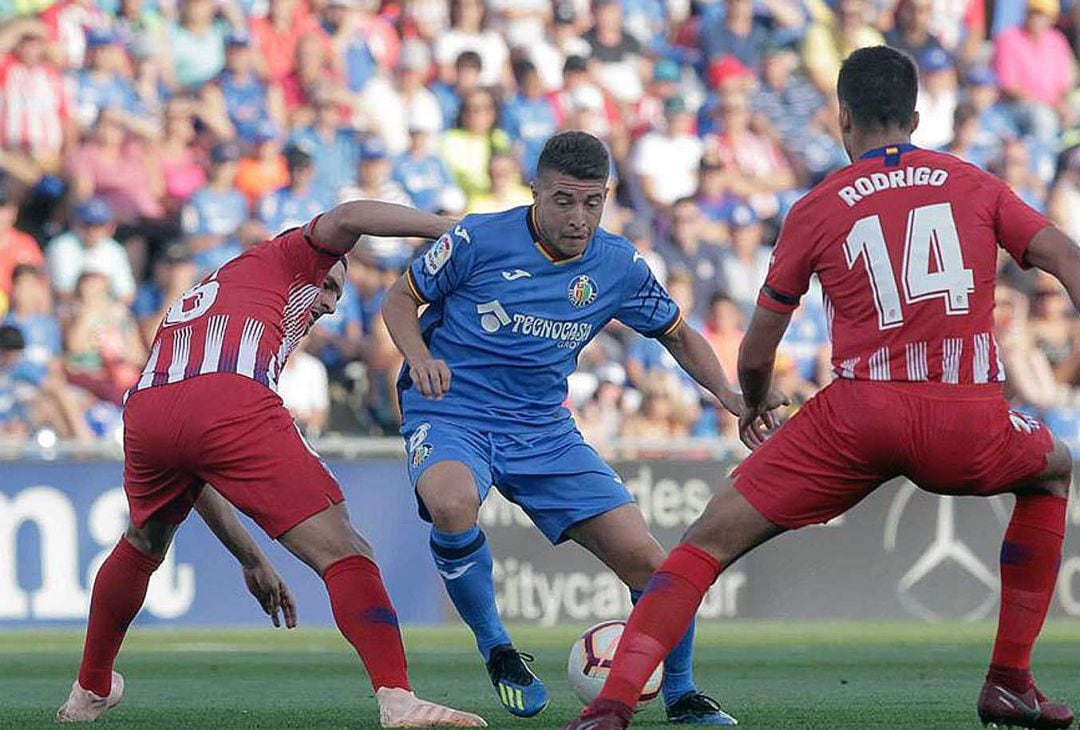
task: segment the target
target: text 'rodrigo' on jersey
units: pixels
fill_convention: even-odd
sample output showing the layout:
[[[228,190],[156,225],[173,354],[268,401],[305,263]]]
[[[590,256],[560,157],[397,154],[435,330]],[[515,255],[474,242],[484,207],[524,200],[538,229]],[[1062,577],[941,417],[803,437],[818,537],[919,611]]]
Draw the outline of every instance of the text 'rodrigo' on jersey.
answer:
[[[433,357],[447,362],[453,374],[449,392],[439,401],[425,399],[412,383],[406,365],[398,382],[406,423],[423,418],[453,419],[484,431],[513,431],[547,427],[570,418],[563,404],[567,395],[567,378],[574,371],[579,352],[611,319],[617,319],[644,335],[656,337],[675,330],[681,320],[678,308],[628,240],[600,229],[581,256],[556,261],[540,241],[531,207],[519,207],[501,213],[469,216],[435,242],[425,255],[415,260],[405,275],[415,298],[430,305],[420,318],[421,330]]]
[[[304,227],[293,229],[254,247],[229,262],[183,294],[164,314],[141,377],[130,393],[210,373],[233,373],[247,377],[276,390],[276,381],[287,358],[309,328],[311,312],[327,273],[341,255],[320,246],[311,236],[314,219]]]
[[[1022,267],[1030,239],[1051,223],[1024,203],[1001,180],[952,155],[901,145],[871,150],[858,161],[828,177],[793,207],[784,223],[758,305],[779,312],[792,312],[807,289],[812,273],[817,273],[824,289],[833,345],[832,368],[837,377],[862,380],[983,384],[1005,381],[1005,374],[993,333],[994,292],[999,243]]]

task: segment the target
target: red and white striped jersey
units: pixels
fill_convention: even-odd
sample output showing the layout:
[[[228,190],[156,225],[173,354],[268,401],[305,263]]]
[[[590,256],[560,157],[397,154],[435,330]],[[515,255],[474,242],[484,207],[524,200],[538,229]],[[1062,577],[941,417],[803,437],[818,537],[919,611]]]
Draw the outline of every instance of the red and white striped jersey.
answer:
[[[827,178],[793,207],[783,226],[758,305],[779,312],[791,312],[807,290],[812,273],[818,275],[824,290],[833,346],[833,367],[836,377],[874,381],[935,382],[962,385],[1002,382],[1006,377],[993,332],[994,289],[999,244],[1022,266],[1030,239],[1051,222],[1021,201],[1001,180],[951,155],[900,145],[877,149]]]
[[[319,245],[310,234],[314,221],[301,228],[293,229],[254,247],[220,268],[188,291],[168,309],[158,330],[146,364],[132,392],[212,373],[233,373],[250,378],[276,391],[277,380],[285,361],[309,328],[311,309],[317,299],[327,272],[341,256]]]
[[[25,151],[41,157],[54,157],[61,152],[64,139],[64,126],[69,117],[70,104],[61,74],[55,69],[45,66],[30,67],[18,61],[14,56],[9,55],[0,60],[0,143],[4,148]]]

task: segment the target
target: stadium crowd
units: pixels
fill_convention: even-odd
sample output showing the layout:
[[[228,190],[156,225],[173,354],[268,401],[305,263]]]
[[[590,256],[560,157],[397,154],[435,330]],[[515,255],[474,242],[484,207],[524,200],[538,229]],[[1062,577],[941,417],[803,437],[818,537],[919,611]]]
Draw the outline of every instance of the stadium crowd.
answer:
[[[604,225],[630,238],[693,322],[705,332],[730,376],[784,214],[801,194],[847,160],[836,127],[834,88],[840,61],[855,48],[884,42],[912,53],[922,72],[917,145],[951,151],[999,175],[1075,239],[1080,240],[1080,1],[1017,0],[280,0],[0,0],[0,42],[0,438],[18,440],[48,432],[63,439],[117,438],[123,392],[136,381],[164,309],[198,279],[260,241],[346,198],[379,198],[457,216],[530,203],[529,180],[546,137],[563,128],[585,129],[607,142],[614,165]],[[423,242],[371,238],[351,253],[348,284],[337,314],[320,322],[280,377],[280,394],[308,433],[392,434],[399,426],[394,385],[401,361],[379,317],[381,299]],[[733,420],[716,412],[657,342],[611,327],[583,351],[567,397],[585,437],[593,442],[731,434]],[[1011,397],[1080,449],[1080,320],[1056,281],[1020,271],[1003,255],[996,315]],[[802,402],[829,381],[828,327],[819,296],[807,296],[782,344],[777,385]]]

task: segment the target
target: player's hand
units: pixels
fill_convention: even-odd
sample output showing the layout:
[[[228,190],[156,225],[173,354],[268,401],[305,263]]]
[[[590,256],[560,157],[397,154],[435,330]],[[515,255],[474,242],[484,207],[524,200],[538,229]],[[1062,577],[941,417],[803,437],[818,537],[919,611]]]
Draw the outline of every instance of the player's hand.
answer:
[[[767,402],[756,407],[746,406],[739,418],[739,430],[740,438],[745,445],[752,450],[763,444],[768,437],[768,433],[778,422],[773,414],[767,411]]]
[[[281,627],[281,616],[284,617],[285,626],[290,629],[295,628],[297,624],[296,609],[291,595],[286,585],[270,564],[264,559],[252,567],[245,567],[243,571],[244,579],[248,589],[271,619],[275,627]]]
[[[442,398],[449,389],[451,381],[451,371],[445,360],[433,359],[426,359],[410,362],[410,375],[413,382],[424,397],[437,400]]]
[[[741,416],[745,406],[742,396],[735,391],[729,389],[721,393],[717,396],[721,406],[731,414],[737,418]]]
[[[761,418],[766,430],[771,431],[777,428],[782,424],[778,413],[779,409],[784,408],[790,405],[790,400],[786,394],[776,389],[771,389],[767,396],[763,407],[765,410]]]

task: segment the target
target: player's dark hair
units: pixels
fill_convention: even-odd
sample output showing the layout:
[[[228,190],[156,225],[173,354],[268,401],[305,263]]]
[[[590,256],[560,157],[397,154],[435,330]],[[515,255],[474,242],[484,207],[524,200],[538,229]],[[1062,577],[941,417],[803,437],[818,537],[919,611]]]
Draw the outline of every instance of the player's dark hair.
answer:
[[[15,352],[25,349],[25,340],[21,330],[17,327],[10,325],[0,326],[0,352]]]
[[[864,128],[906,127],[910,125],[915,108],[918,89],[918,75],[915,63],[907,53],[885,46],[875,46],[856,50],[844,61],[839,74],[837,91],[840,102],[848,107],[857,126]]]
[[[587,180],[607,180],[610,170],[610,158],[604,145],[596,136],[580,131],[565,131],[557,134],[548,139],[541,153],[537,166],[537,177],[548,171],[559,173],[576,179]]]

